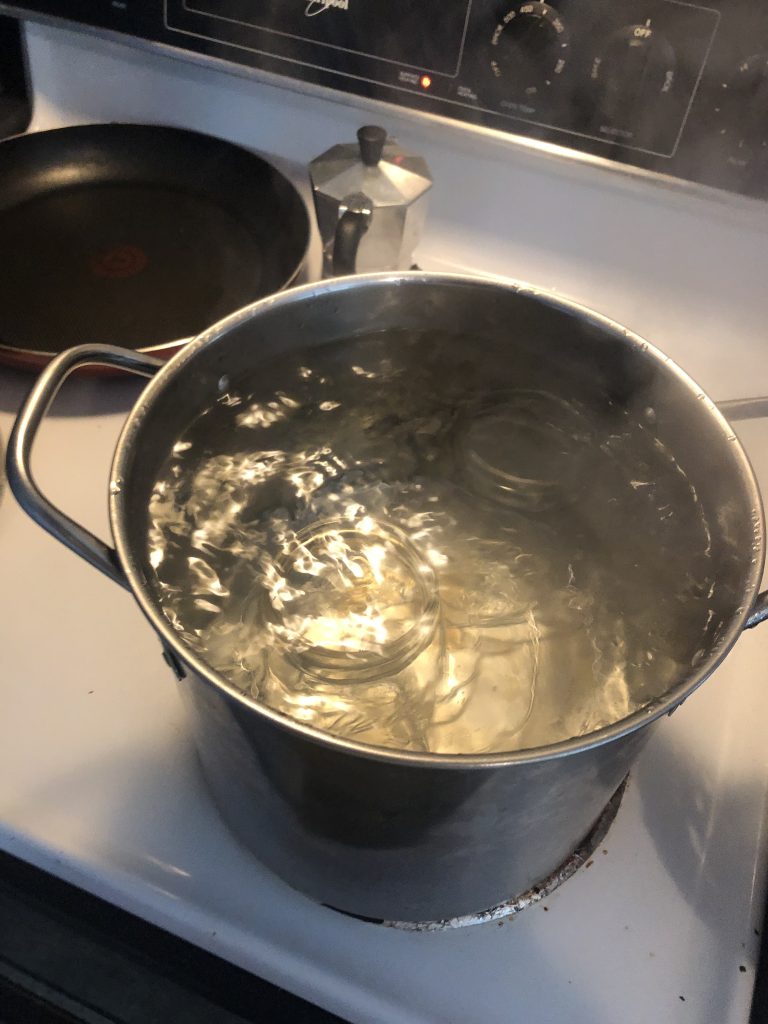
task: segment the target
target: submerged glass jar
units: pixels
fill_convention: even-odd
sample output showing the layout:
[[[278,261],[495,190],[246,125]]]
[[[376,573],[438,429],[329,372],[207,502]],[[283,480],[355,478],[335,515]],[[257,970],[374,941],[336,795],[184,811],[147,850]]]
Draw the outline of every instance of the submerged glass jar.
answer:
[[[436,685],[442,674],[444,657],[437,584],[433,570],[402,531],[366,516],[356,521],[329,519],[314,523],[295,534],[271,567],[255,612],[267,643],[263,677],[258,686],[258,697],[270,707],[304,723],[349,738],[400,749],[426,750]]]
[[[440,580],[447,665],[438,687],[429,738],[431,749],[446,753],[475,753],[512,748],[514,738],[528,720],[534,703],[539,660],[539,635],[534,609],[512,574],[486,564],[486,573],[482,564],[473,578],[453,578],[448,573]]]
[[[432,566],[437,580],[444,651],[443,669],[434,689],[434,701],[427,739],[431,752],[478,754],[490,750],[511,749],[512,739],[529,717],[534,698],[538,659],[538,631],[533,607],[536,584],[542,574],[538,558],[527,549],[528,523],[516,521],[513,513],[501,524],[497,515],[464,489],[424,478],[417,489],[402,495],[397,510],[425,558]]]
[[[541,512],[568,503],[579,493],[586,482],[591,438],[588,422],[576,404],[544,391],[521,389],[486,396],[470,410],[458,425],[455,444],[459,474],[471,491],[497,504],[525,512]]]

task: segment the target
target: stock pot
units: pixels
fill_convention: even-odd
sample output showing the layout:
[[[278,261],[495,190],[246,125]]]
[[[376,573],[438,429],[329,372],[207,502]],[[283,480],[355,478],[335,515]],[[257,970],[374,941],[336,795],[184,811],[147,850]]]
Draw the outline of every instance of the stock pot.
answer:
[[[155,630],[189,712],[203,771],[224,820],[257,856],[288,883],[326,905],[369,919],[406,922],[442,921],[478,914],[535,887],[559,868],[592,831],[654,728],[713,672],[743,631],[768,618],[768,595],[758,593],[764,558],[764,521],[758,489],[750,463],[724,415],[680,368],[642,339],[605,318],[569,302],[519,286],[466,277],[413,272],[338,279],[298,288],[252,304],[208,329],[165,365],[150,356],[109,346],[86,345],[64,352],[43,372],[21,410],[9,446],[8,477],[15,496],[28,513],[57,538],[131,593]],[[685,677],[631,716],[583,737],[511,753],[444,755],[386,750],[313,730],[262,705],[235,689],[183,643],[164,615],[151,582],[146,546],[147,512],[151,488],[164,456],[192,419],[215,399],[221,378],[255,373],[268,380],[274,355],[296,348],[343,342],[374,331],[420,332],[426,329],[464,338],[468,360],[483,360],[500,379],[513,374],[517,383],[599,404],[608,394],[633,414],[652,406],[654,429],[685,470],[710,524],[712,569],[719,583],[711,622]],[[35,433],[65,377],[78,366],[95,362],[152,378],[126,421],[115,453],[108,490],[113,546],[100,541],[53,506],[37,488],[29,466]],[[763,411],[746,404],[735,415]]]

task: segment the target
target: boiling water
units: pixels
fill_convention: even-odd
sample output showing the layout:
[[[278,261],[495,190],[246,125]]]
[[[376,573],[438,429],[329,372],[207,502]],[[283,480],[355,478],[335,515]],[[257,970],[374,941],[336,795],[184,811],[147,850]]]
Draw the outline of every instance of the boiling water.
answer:
[[[260,373],[234,383],[223,377],[209,407],[173,446],[154,486],[149,511],[148,556],[164,613],[189,646],[244,694],[310,726],[377,745],[440,753],[511,751],[583,735],[624,717],[666,691],[696,660],[690,637],[705,633],[712,616],[708,525],[692,484],[654,433],[652,409],[636,417],[607,398],[598,413],[541,387],[522,387],[467,362],[465,344],[445,337],[386,335],[306,351],[268,365],[269,387],[259,384]]]

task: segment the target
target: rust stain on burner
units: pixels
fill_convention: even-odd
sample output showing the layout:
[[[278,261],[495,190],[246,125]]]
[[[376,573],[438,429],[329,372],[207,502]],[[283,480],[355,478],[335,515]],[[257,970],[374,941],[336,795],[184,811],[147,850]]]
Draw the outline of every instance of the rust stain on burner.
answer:
[[[90,270],[95,276],[106,279],[124,279],[134,277],[145,269],[149,261],[147,254],[144,249],[132,244],[121,244],[101,251],[89,261]]]

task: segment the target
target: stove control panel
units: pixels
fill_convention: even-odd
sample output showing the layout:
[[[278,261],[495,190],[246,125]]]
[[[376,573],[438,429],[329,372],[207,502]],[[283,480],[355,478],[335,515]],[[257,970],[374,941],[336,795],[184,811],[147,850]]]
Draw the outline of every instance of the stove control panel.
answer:
[[[638,167],[768,199],[768,4],[753,0],[547,0],[152,0],[29,0],[22,11],[72,20],[331,88],[566,147]]]

